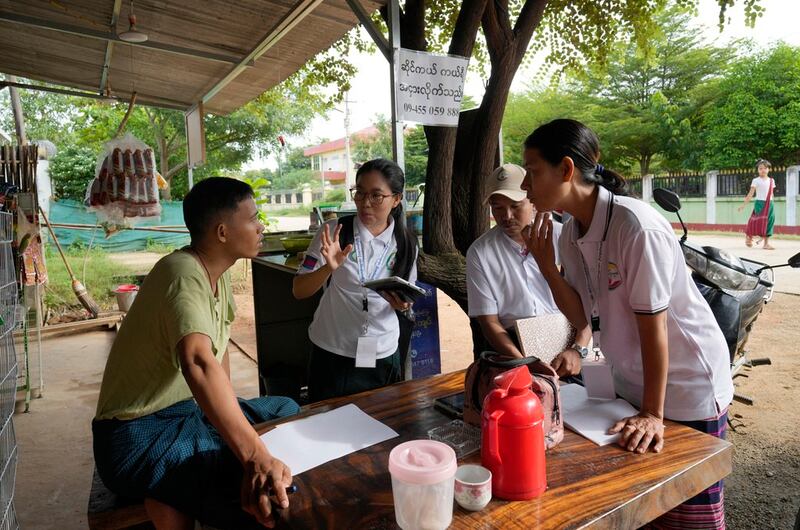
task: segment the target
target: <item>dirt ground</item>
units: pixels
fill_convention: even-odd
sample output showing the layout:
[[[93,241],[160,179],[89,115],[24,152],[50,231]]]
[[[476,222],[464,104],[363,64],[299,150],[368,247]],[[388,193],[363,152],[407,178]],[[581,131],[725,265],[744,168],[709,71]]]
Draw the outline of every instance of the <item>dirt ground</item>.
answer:
[[[733,474],[725,481],[725,505],[729,527],[735,529],[767,528],[792,529],[800,506],[800,409],[797,405],[800,394],[800,328],[797,323],[800,312],[800,296],[778,293],[757,320],[748,347],[752,358],[770,357],[772,366],[760,366],[744,370],[744,377],[735,378],[736,391],[755,399],[754,405],[750,406],[734,402],[729,411],[735,430],[729,430],[728,439],[735,447]]]

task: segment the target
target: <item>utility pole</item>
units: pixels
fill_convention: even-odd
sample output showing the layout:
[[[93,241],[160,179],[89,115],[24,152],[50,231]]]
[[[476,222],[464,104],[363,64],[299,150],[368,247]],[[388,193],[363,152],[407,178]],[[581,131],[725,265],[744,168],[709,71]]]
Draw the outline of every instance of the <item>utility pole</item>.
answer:
[[[349,92],[346,92],[344,98],[345,108],[344,117],[345,139],[345,184],[348,191],[355,185],[353,171],[353,165],[351,157],[350,140],[350,121]]]
[[[344,163],[345,167],[345,200],[341,207],[344,210],[352,210],[356,208],[355,204],[352,200],[349,190],[355,186],[355,176],[353,170],[353,161],[351,155],[351,151],[350,138],[351,134],[350,127],[350,118],[351,116],[349,103],[356,103],[349,100],[349,92],[346,92],[344,98],[345,109],[344,114],[345,142],[345,159]]]

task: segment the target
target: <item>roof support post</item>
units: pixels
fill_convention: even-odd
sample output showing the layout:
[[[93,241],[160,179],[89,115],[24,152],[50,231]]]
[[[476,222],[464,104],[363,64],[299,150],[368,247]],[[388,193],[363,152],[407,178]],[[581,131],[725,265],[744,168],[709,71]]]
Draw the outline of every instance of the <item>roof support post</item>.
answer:
[[[391,46],[383,34],[370,17],[358,0],[346,0],[346,2],[370,36],[377,47],[389,62],[391,62]]]
[[[390,74],[392,139],[393,157],[396,163],[405,171],[404,154],[404,145],[403,124],[398,119],[398,93],[397,86],[399,75],[399,57],[401,40],[400,37],[400,15],[399,0],[389,0],[389,33],[391,46]]]

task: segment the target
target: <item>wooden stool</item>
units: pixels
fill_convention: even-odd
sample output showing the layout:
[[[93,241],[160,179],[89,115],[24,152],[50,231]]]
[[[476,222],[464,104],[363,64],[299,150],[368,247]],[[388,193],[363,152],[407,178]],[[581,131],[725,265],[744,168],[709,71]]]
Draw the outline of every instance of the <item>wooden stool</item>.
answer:
[[[154,528],[145,510],[143,500],[133,499],[126,499],[115,494],[105,487],[95,468],[93,472],[93,477],[87,512],[88,525],[91,530],[107,530],[130,529],[142,530]]]

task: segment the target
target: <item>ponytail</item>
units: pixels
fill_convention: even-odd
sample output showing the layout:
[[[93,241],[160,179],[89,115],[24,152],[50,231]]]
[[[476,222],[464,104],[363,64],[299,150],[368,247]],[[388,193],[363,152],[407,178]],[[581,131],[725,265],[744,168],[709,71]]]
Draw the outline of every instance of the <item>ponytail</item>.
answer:
[[[628,195],[627,184],[624,178],[616,172],[606,168],[601,164],[597,164],[595,171],[592,175],[587,178],[584,174],[584,179],[606,188],[607,190],[616,195],[626,196]]]
[[[600,185],[616,195],[628,195],[625,179],[618,173],[602,166],[598,161],[600,155],[599,140],[594,132],[587,126],[575,120],[567,119],[557,119],[539,127],[526,138],[524,145],[525,149],[536,149],[543,158],[553,165],[560,164],[565,157],[570,157],[576,170],[580,173],[585,182]]]

